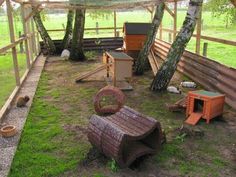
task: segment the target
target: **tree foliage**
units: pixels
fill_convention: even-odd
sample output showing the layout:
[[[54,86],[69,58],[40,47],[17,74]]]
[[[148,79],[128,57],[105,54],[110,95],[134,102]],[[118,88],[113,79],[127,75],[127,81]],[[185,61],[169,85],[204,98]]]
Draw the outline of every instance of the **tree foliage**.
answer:
[[[227,27],[228,23],[235,24],[236,24],[236,9],[233,5],[230,0],[209,0],[206,4],[204,8],[204,10],[208,10],[212,11],[213,16],[218,17],[224,15],[226,24]]]

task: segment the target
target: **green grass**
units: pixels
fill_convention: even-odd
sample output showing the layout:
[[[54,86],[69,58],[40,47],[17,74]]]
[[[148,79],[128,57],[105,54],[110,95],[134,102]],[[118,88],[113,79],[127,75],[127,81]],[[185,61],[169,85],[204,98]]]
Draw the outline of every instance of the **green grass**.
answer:
[[[224,17],[217,18],[213,18],[210,12],[203,12],[203,29],[202,34],[231,40],[236,39],[236,26],[231,26],[226,29],[224,23]],[[0,83],[4,86],[0,88],[0,108],[14,88],[14,82],[12,66],[11,56],[7,54],[6,56],[0,56],[0,76],[1,80]],[[236,68],[236,50],[235,46],[231,46],[217,43],[213,42],[208,42],[208,57],[209,57],[219,62],[231,67]],[[117,12],[117,26],[122,27],[124,22],[150,22],[150,14],[146,11],[135,11],[131,12]],[[58,15],[49,15],[44,23],[47,29],[62,29],[62,24],[66,25],[66,14],[61,14],[58,19]],[[114,24],[112,15],[106,18],[102,19],[92,19],[87,13],[86,18],[86,28],[91,27],[96,27],[96,22],[99,22],[99,27],[112,27]],[[6,16],[1,16],[0,35],[0,47],[1,47],[10,43],[7,20]],[[86,31],[85,37],[98,37],[113,36],[113,30],[100,30],[98,35],[91,31]],[[163,28],[172,28],[173,24],[172,18],[166,12],[163,21]],[[181,26],[186,13],[185,11],[178,11],[178,19],[177,24],[179,30]],[[14,21],[15,31],[15,35],[18,36],[19,31],[23,31],[22,29],[22,25],[20,21]],[[53,39],[60,39],[64,36],[63,32],[54,32],[50,34]],[[24,61],[24,55],[19,54],[18,58],[20,67],[22,72],[24,70],[23,66],[25,66]],[[188,50],[193,51],[195,50],[195,37],[190,42],[187,47]],[[163,33],[163,38],[168,41],[168,33]],[[202,40],[201,45],[201,52],[202,54],[203,42],[207,41]]]
[[[236,25],[230,26],[227,29],[225,26],[225,21],[223,16],[218,18],[212,17],[211,12],[203,12],[203,24],[202,35],[206,35],[210,36],[224,39],[233,40],[236,38]],[[235,47],[218,43],[212,42],[208,42],[208,57],[209,57],[219,62],[227,65],[232,67],[236,67],[236,62],[234,59],[236,56],[236,52]],[[130,12],[117,12],[117,26],[122,27],[124,22],[150,22],[150,13],[146,11],[134,11]],[[48,15],[44,24],[47,29],[62,29],[66,24],[66,14],[61,14],[59,15]],[[99,27],[110,27],[114,26],[114,20],[112,15],[105,18],[93,19],[87,13],[85,27],[87,28],[91,27],[95,29],[97,21],[99,23]],[[6,17],[1,17],[0,35],[1,39],[0,43],[0,47],[9,43],[8,26],[6,22]],[[85,31],[85,38],[94,37],[110,37],[114,36],[113,30],[100,30],[98,35],[93,31]],[[163,28],[172,28],[173,24],[173,20],[168,13],[165,13],[163,21]],[[177,26],[180,30],[187,11],[179,10],[177,15],[178,17],[177,22]],[[50,32],[51,37],[54,39],[62,39],[64,34],[61,32]],[[17,37],[20,30],[22,32],[22,26],[19,21],[15,21],[15,33]],[[186,48],[191,51],[195,51],[195,40],[194,37]],[[163,34],[165,40],[168,40],[168,32]],[[201,44],[201,50],[203,47],[203,42],[207,42],[203,40]],[[119,31],[122,32],[122,30]]]
[[[1,84],[0,91],[0,107],[2,106],[11,93],[15,87],[16,84],[14,70],[13,64],[13,60],[11,54],[12,53],[7,53],[6,55],[0,56],[0,86]],[[17,56],[18,58],[18,62],[20,75],[21,77],[24,73],[26,69],[26,58],[25,54],[18,54]]]
[[[62,126],[65,125],[65,120],[71,119],[61,112],[59,108],[48,102],[46,102],[41,98],[52,93],[52,97],[56,99],[59,92],[55,90],[51,91],[48,90],[48,77],[45,73],[41,79],[39,88],[38,88],[36,96],[25,126],[23,134],[21,138],[21,142],[22,142],[17,150],[12,167],[11,174],[10,176],[35,176],[33,177],[42,176],[56,176],[66,171],[70,170],[75,169],[79,161],[83,159],[88,150],[90,145],[87,142],[81,141],[78,143],[74,138],[76,132],[65,131]]]
[[[77,63],[66,61],[57,61],[55,62],[48,62],[41,78],[23,133],[11,168],[10,177],[33,176],[64,176],[103,177],[107,176],[111,177],[120,176],[124,174],[132,176],[139,175],[145,175],[156,170],[174,176],[209,176],[221,176],[227,173],[233,174],[233,164],[227,156],[226,158],[220,149],[230,149],[232,145],[234,134],[227,124],[223,124],[219,122],[213,122],[207,126],[203,121],[197,126],[204,130],[205,134],[203,138],[199,138],[183,137],[182,139],[176,138],[180,136],[176,129],[180,127],[185,117],[185,113],[173,113],[168,111],[165,106],[166,103],[173,103],[182,97],[181,95],[170,94],[166,92],[160,93],[150,92],[149,87],[152,76],[151,72],[139,77],[135,76],[133,86],[135,91],[125,92],[127,105],[142,113],[157,119],[161,124],[167,135],[167,142],[158,154],[143,161],[145,168],[134,171],[127,169],[123,169],[117,168],[111,158],[107,163],[101,162],[97,158],[91,165],[85,166],[81,165],[84,159],[88,159],[86,155],[90,150],[91,146],[86,137],[86,133],[83,133],[74,127],[86,128],[88,126],[89,118],[94,113],[93,102],[93,97],[98,90],[104,86],[104,82],[87,82],[78,84],[74,84],[74,80],[80,73],[88,71],[91,67],[96,67],[95,62]],[[178,74],[176,78],[182,79],[182,76]],[[179,82],[175,80],[171,84]],[[66,129],[67,126],[71,127]]]

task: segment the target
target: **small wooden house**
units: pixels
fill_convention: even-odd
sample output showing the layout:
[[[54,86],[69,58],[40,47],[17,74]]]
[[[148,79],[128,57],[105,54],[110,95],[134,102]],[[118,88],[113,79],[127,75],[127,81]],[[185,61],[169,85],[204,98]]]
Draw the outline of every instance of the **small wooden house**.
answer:
[[[124,23],[123,30],[124,35],[123,38],[123,48],[125,52],[132,51],[137,51],[141,50],[143,46],[146,39],[147,34],[149,29],[151,25],[151,23],[130,23],[126,22],[128,23]]]

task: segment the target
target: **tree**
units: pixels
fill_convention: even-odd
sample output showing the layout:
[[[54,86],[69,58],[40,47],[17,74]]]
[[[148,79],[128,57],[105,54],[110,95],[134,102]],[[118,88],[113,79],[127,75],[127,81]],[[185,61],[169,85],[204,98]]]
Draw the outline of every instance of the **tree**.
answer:
[[[165,4],[163,1],[162,3],[157,6],[156,9],[154,17],[152,21],[151,28],[150,28],[148,33],[147,38],[143,47],[138,56],[138,58],[135,64],[135,73],[138,75],[143,74],[145,66],[147,65],[147,61],[148,55],[152,46],[155,41],[157,31],[162,20],[164,12]]]
[[[236,9],[231,2],[233,2],[233,0],[209,0],[206,4],[204,9],[212,11],[213,16],[218,17],[223,15],[225,18],[225,19],[226,26],[227,28],[229,23],[234,24],[236,24]],[[235,1],[234,2],[235,4]]]
[[[232,4],[236,7],[236,0],[230,0]]]
[[[73,32],[72,43],[72,47],[69,59],[76,61],[82,61],[86,60],[86,58],[84,54],[83,45],[84,28],[85,20],[85,9],[77,9],[75,15],[74,27]]]
[[[193,34],[196,24],[198,18],[200,13],[203,0],[190,0],[188,10],[182,27],[171,47],[169,50],[166,60],[162,65],[158,72],[157,73],[151,85],[151,90],[157,91],[161,91],[166,89],[170,81],[173,76],[175,71],[176,71],[177,65],[184,51],[187,44],[191,38]]]
[[[72,37],[73,20],[74,18],[74,12],[73,10],[69,10],[67,16],[67,22],[66,31],[63,39],[62,41],[62,45],[61,43],[62,50],[65,49],[67,49],[69,45],[70,40]]]
[[[34,15],[33,16],[34,21],[36,25],[38,31],[40,35],[43,40],[45,45],[48,50],[49,54],[54,54],[56,52],[56,48],[54,43],[48,33],[46,29],[43,24],[41,17],[40,12],[36,11]],[[33,9],[34,11],[34,8]]]

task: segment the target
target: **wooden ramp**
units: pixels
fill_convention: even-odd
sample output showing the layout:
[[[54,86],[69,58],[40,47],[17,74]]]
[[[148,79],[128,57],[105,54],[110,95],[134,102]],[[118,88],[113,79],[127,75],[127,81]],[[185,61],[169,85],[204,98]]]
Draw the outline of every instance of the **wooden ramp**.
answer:
[[[150,54],[149,52],[148,59],[150,64],[154,75],[155,76],[159,68],[159,66],[157,60],[153,51],[153,49],[151,49]]]
[[[76,83],[83,81],[82,80],[87,78],[101,71],[106,69],[107,67],[106,63],[105,65],[100,66],[89,72],[82,75],[76,79]]]
[[[186,123],[192,125],[196,125],[197,123],[201,118],[203,114],[203,113],[196,112],[195,114],[195,112],[191,114],[185,122]]]

